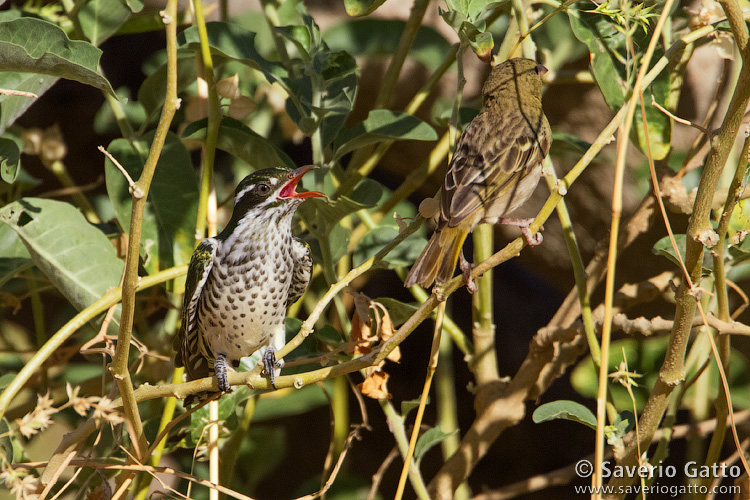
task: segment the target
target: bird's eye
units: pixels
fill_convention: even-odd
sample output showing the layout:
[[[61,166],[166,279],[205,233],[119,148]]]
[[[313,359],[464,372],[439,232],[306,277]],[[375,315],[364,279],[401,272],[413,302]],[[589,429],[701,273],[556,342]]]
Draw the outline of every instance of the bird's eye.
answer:
[[[258,184],[257,189],[259,193],[263,194],[267,194],[271,189],[269,185],[265,184]]]
[[[543,76],[548,70],[546,67],[541,64],[537,64],[534,68],[534,72],[540,76]]]

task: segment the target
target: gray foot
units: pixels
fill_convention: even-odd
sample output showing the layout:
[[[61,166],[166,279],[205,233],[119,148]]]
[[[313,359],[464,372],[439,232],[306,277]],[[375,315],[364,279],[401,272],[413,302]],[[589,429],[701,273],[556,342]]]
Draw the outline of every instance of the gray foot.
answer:
[[[271,385],[276,390],[275,381],[275,368],[281,368],[285,365],[283,360],[277,360],[275,355],[276,349],[270,346],[269,346],[264,353],[263,358],[264,371],[269,375]]]
[[[214,369],[218,382],[219,388],[222,392],[229,393],[233,392],[228,380],[227,374],[228,372],[226,360],[226,357],[224,353],[217,354],[214,364]]]

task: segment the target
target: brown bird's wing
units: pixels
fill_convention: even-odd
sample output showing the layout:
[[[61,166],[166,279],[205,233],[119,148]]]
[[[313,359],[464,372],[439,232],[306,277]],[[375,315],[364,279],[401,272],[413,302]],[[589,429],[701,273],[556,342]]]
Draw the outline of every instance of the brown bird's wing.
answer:
[[[500,217],[523,203],[530,193],[516,193],[514,188],[524,176],[543,161],[549,148],[549,127],[544,116],[540,114],[539,123],[531,125],[522,113],[505,114],[500,121],[497,114],[483,112],[473,119],[460,138],[441,192],[441,224],[454,227],[470,221],[472,226],[480,221],[485,212],[478,213],[479,209],[487,209],[492,202],[494,217]],[[478,215],[481,219],[473,220]]]

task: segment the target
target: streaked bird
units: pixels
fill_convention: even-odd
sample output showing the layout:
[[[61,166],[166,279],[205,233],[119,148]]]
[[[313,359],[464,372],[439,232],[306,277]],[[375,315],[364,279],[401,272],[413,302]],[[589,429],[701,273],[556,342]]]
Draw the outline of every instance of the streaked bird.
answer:
[[[551,130],[542,109],[542,75],[547,71],[545,67],[530,59],[517,58],[506,61],[494,67],[482,88],[483,102],[481,111],[468,125],[459,139],[442,187],[439,201],[440,209],[436,228],[427,245],[407,275],[405,286],[420,285],[428,288],[433,282],[443,283],[451,279],[460,257],[462,271],[468,275],[471,269],[462,257],[462,246],[469,233],[480,223],[505,223],[519,226],[530,245],[541,244],[541,234],[532,235],[528,227],[533,219],[508,219],[503,217],[522,205],[531,195],[541,177],[542,165],[551,144]],[[469,279],[469,291],[475,285]]]
[[[237,367],[241,358],[267,346],[263,359],[265,369],[274,385],[276,368],[280,366],[274,352],[284,345],[286,308],[301,298],[310,281],[312,266],[311,252],[307,244],[292,235],[292,217],[304,199],[325,195],[314,191],[297,193],[295,188],[306,172],[316,167],[309,165],[293,170],[281,168],[260,170],[245,177],[236,188],[234,207],[230,221],[219,235],[202,240],[191,258],[185,288],[181,328],[173,343],[176,354],[175,365],[185,367],[187,381],[216,375],[220,392],[232,392],[227,377],[229,366]],[[214,392],[205,392],[185,398],[186,407],[210,397]]]

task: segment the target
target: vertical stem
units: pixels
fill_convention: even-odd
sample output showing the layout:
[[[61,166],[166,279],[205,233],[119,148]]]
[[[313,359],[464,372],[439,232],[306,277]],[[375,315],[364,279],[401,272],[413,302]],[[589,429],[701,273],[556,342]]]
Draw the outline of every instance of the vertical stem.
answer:
[[[217,400],[213,400],[208,403],[209,409],[208,440],[209,474],[209,480],[215,484],[219,484],[220,480],[219,461],[219,448],[218,444],[219,436],[219,412]],[[209,488],[209,500],[219,500],[219,491],[213,488]]]
[[[404,425],[404,420],[396,411],[390,401],[386,400],[378,400],[387,419],[389,428],[393,435],[402,457],[406,456],[408,449],[408,442]],[[409,467],[409,478],[416,495],[421,500],[429,500],[429,495],[423,479],[419,471],[416,467]]]
[[[148,450],[148,444],[144,434],[142,423],[133,391],[133,386],[128,368],[128,360],[135,306],[135,296],[139,279],[138,272],[139,254],[143,216],[148,193],[155,169],[173,117],[178,105],[176,86],[176,0],[169,0],[163,15],[166,30],[167,54],[167,85],[165,103],[143,171],[134,188],[128,249],[123,277],[122,298],[122,310],[119,335],[115,353],[110,369],[122,397],[124,413],[132,431],[132,440],[136,449],[136,457],[142,461],[146,458],[140,455]],[[123,483],[130,480],[134,474],[123,475]]]
[[[401,500],[404,490],[407,476],[412,464],[412,460],[424,413],[431,384],[438,362],[440,342],[446,303],[443,301],[438,305],[429,363],[428,365],[426,379],[424,384],[416,417],[409,444],[409,448],[404,459],[404,464],[394,500]]]
[[[477,283],[477,290],[472,296],[472,335],[475,354],[471,368],[478,386],[491,382],[499,378],[495,340],[496,328],[493,317],[493,271],[488,271]],[[474,251],[474,262],[481,262],[493,255],[494,230],[493,226],[488,224],[482,224],[473,231]]]
[[[30,295],[36,338],[36,346],[37,350],[42,348],[46,341],[46,337],[44,315],[44,309],[38,289],[37,283],[33,275],[29,275],[30,277],[26,280]],[[48,387],[48,374],[45,369],[42,373],[42,387]]]
[[[440,361],[436,369],[436,400],[438,417],[438,425],[443,432],[449,434],[441,443],[443,459],[447,460],[458,449],[460,441],[455,390],[454,367],[452,358],[453,352],[453,344],[450,336],[441,336],[440,345]],[[467,500],[471,495],[471,491],[467,483],[463,482],[454,493],[454,500]]]
[[[216,147],[218,140],[218,133],[222,115],[221,116],[220,100],[216,88],[214,74],[214,68],[208,38],[201,0],[192,0],[192,4],[195,15],[195,24],[198,30],[200,45],[200,52],[203,72],[202,76],[207,86],[209,109],[206,137],[206,141],[203,150],[200,191],[196,229],[196,240],[200,240],[204,237],[208,212],[209,198],[213,185],[213,171]]]

